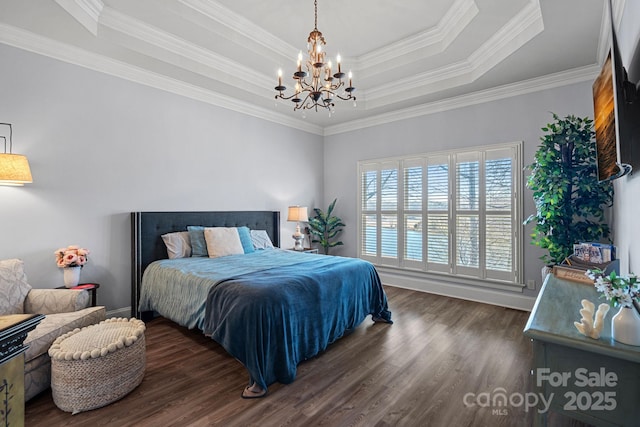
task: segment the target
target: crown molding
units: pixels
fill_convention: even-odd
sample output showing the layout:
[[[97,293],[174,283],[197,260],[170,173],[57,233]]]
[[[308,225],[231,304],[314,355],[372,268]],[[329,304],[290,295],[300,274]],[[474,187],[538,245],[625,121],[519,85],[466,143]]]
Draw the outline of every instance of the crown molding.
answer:
[[[95,36],[97,35],[99,18],[104,7],[104,3],[100,0],[55,0],[58,5],[60,6],[83,26],[91,33]]]
[[[521,48],[525,44],[543,31],[544,27],[542,12],[540,5],[539,0],[531,0],[518,14],[483,43],[480,48],[470,55],[469,60],[473,65],[474,72],[473,80],[477,79],[514,52]]]
[[[432,114],[494,101],[574,84],[595,79],[599,72],[600,67],[596,64],[538,78],[463,95],[404,109],[365,118],[324,128],[324,135],[326,136],[344,133]]]
[[[243,16],[235,13],[214,0],[179,0],[180,3],[205,17],[218,23],[229,30],[227,38],[231,40],[240,36],[260,45],[260,49],[255,50],[263,55],[267,52],[273,52],[273,54],[279,55],[286,59],[295,58],[299,50],[290,44],[285,42],[247,19]]]
[[[250,93],[255,96],[264,97],[272,95],[273,78],[270,78],[224,56],[215,53],[136,19],[110,8],[105,8],[100,21],[101,25],[123,35],[143,42],[145,46],[150,46],[154,48],[142,47],[137,43],[130,43],[112,39],[107,32],[101,32],[101,36],[112,42],[122,44],[126,47],[168,63],[180,68],[220,81]]]
[[[603,10],[598,47],[597,50],[597,58],[599,63],[603,64],[609,51],[611,40],[611,23],[613,19],[614,28],[618,29],[621,22],[626,0],[611,0],[612,11],[608,6],[608,1],[603,2]],[[612,14],[614,18],[610,18]]]
[[[410,55],[413,61],[426,58],[442,52],[450,45],[478,14],[479,10],[474,0],[457,0],[438,23],[433,28],[388,45],[366,54],[359,56],[356,60],[358,64],[358,75],[363,76],[368,76],[388,71],[381,71],[377,68],[380,64],[390,61],[396,62],[405,55]],[[398,66],[403,64],[394,63]]]
[[[473,82],[521,47],[544,29],[542,13],[538,0],[532,0],[513,18],[466,59],[462,61],[422,73],[375,88],[366,90],[366,109],[378,108],[393,102],[398,102],[430,93],[436,90],[445,90],[459,85]]]
[[[16,27],[0,23],[0,43],[82,67],[182,96],[286,126],[313,134],[323,135],[323,128],[305,121],[293,118],[252,104],[165,76],[119,61],[53,40]]]

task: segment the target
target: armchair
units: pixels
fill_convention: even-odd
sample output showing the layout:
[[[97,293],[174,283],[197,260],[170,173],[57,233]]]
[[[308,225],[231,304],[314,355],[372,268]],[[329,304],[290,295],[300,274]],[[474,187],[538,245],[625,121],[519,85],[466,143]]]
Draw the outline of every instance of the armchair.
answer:
[[[34,314],[42,314],[46,316],[33,331],[29,332],[24,342],[28,348],[25,353],[25,401],[29,400],[36,395],[50,387],[51,371],[51,362],[48,353],[48,349],[57,337],[75,329],[97,323],[105,319],[105,310],[103,306],[89,307],[89,292],[63,289],[33,289],[27,282],[23,267],[23,261],[16,259],[0,261],[0,315],[21,313]]]

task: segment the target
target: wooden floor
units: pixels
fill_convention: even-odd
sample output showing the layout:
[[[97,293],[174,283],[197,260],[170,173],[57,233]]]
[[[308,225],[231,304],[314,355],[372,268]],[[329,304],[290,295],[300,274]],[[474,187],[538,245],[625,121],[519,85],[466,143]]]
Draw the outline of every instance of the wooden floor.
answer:
[[[29,427],[44,426],[266,426],[531,426],[533,410],[525,412],[523,408],[507,408],[506,414],[494,414],[491,407],[466,406],[463,399],[467,393],[490,393],[501,386],[508,394],[530,392],[531,343],[521,334],[529,313],[396,288],[386,287],[395,324],[373,324],[369,317],[356,329],[332,345],[322,354],[299,365],[296,380],[290,385],[272,384],[266,398],[249,400],[239,398],[249,376],[241,364],[227,354],[221,346],[196,331],[190,331],[162,318],[147,323],[147,370],[142,384],[126,397],[106,407],[74,415],[61,411],[54,404],[49,390],[27,403],[25,425]],[[551,426],[584,426],[555,415],[550,422]]]

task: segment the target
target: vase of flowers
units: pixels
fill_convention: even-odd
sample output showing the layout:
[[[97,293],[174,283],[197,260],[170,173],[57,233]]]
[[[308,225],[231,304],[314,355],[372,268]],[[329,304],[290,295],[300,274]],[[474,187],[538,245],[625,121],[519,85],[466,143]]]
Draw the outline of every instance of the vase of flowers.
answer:
[[[614,272],[606,275],[600,270],[588,270],[587,274],[595,283],[596,289],[602,293],[612,307],[620,307],[619,312],[612,318],[612,337],[617,341],[626,344],[636,346],[640,346],[640,315],[634,304],[640,301],[640,284],[636,276],[632,274],[627,277],[619,276]]]
[[[61,248],[55,251],[56,261],[57,266],[63,269],[63,278],[65,287],[70,288],[77,286],[80,279],[80,272],[82,268],[88,260],[89,250],[75,245],[72,245],[65,248]]]

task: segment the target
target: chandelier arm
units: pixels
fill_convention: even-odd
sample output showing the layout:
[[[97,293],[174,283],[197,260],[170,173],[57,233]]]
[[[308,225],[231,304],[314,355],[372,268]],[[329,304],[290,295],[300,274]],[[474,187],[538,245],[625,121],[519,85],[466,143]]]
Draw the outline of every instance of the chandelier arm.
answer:
[[[306,109],[305,106],[307,103],[310,97],[310,93],[307,93],[307,94],[301,102],[295,104],[297,105],[294,107],[294,111],[300,109]]]
[[[349,95],[348,97],[344,97],[338,94],[335,95],[342,100],[356,100],[356,97],[350,94]]]

